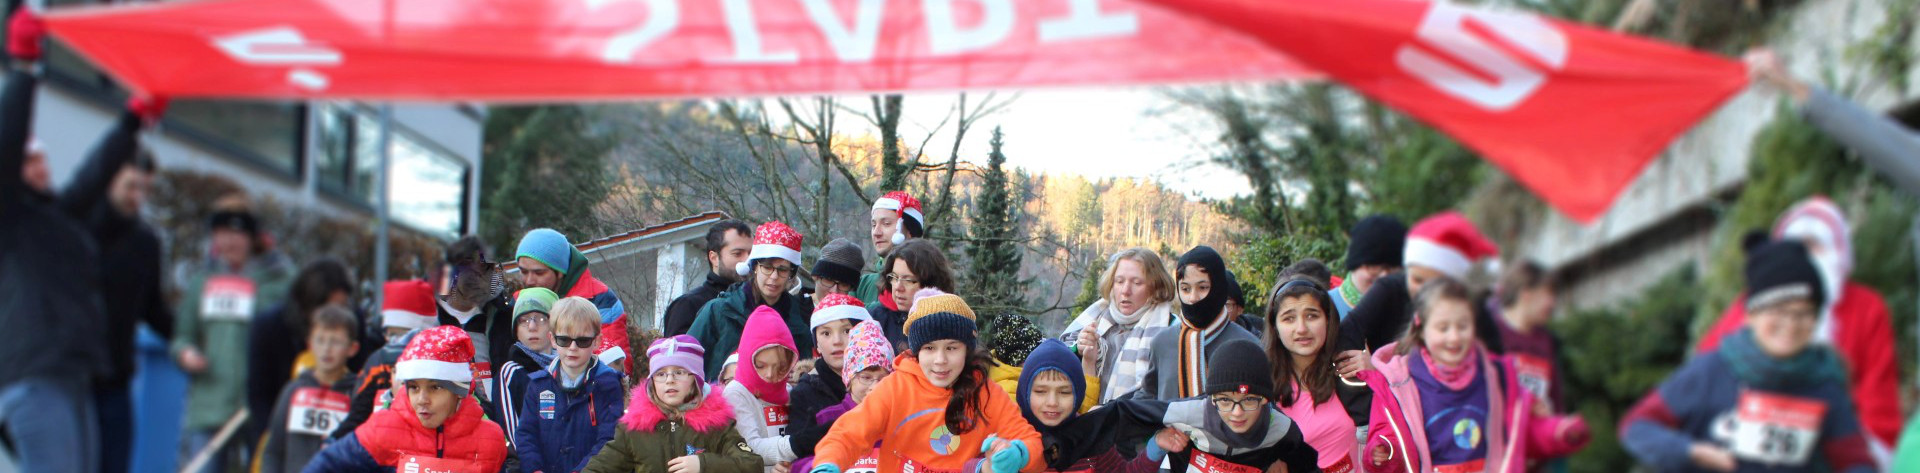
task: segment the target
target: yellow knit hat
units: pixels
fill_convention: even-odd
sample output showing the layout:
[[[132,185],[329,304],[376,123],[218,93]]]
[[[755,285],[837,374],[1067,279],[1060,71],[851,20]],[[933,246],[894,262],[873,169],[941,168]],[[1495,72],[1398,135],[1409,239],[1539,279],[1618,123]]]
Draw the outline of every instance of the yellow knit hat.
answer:
[[[931,314],[945,312],[957,314],[977,323],[976,315],[964,300],[959,296],[945,293],[936,289],[923,289],[915,294],[915,298],[902,329],[903,333],[910,328],[916,320]]]

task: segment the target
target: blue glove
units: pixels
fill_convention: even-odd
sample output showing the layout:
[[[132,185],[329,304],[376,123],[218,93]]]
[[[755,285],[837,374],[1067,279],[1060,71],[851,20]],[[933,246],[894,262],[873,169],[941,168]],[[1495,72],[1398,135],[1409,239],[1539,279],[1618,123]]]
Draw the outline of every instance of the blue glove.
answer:
[[[1022,442],[1010,441],[1010,446],[992,455],[991,464],[994,473],[1012,473],[1017,472],[1028,463],[1029,457],[1026,445]],[[983,447],[983,452],[998,437],[990,436],[987,442]]]
[[[810,471],[810,473],[841,473],[841,469],[837,465],[829,463],[816,464]]]
[[[1161,448],[1156,441],[1148,440],[1145,454],[1148,459],[1155,462],[1159,462],[1164,459],[1168,452]]]

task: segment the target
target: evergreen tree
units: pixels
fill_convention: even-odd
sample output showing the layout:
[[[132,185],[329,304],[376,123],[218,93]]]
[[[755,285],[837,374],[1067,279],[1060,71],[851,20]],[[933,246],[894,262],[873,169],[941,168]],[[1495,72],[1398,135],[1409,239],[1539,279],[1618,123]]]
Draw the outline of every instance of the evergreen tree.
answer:
[[[1004,168],[1006,158],[1002,151],[1003,135],[997,127],[992,134],[988,167],[972,210],[969,244],[966,251],[972,269],[966,274],[973,280],[964,286],[970,293],[967,298],[982,315],[988,317],[985,325],[991,325],[991,317],[1003,314],[1017,314],[1025,310],[1023,283],[1020,278],[1022,248],[1016,241],[1019,235],[1014,225],[1017,220],[1011,194],[1009,175]]]
[[[572,105],[493,107],[489,110],[483,149],[482,204],[479,227],[483,238],[495,247],[495,255],[508,255],[524,232],[534,228],[554,228],[577,242],[597,237],[596,233],[605,231],[594,217],[594,210],[607,196],[613,184],[604,166],[612,141],[594,129],[595,117],[584,107]]]

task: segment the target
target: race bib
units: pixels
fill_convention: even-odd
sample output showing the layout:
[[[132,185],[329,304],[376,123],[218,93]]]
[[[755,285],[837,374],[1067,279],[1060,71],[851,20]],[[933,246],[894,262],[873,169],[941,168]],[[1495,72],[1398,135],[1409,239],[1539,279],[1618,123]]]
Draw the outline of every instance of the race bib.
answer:
[[[539,403],[538,412],[540,417],[547,420],[555,419],[556,413],[556,396],[550,389],[539,393]]]
[[[785,428],[789,421],[789,411],[788,406],[768,406],[763,408],[763,419],[766,424],[768,430],[772,432],[772,435],[785,435]]]
[[[1485,471],[1485,460],[1481,459],[1458,464],[1437,466],[1432,470],[1436,473],[1479,473]]]
[[[475,390],[474,394],[483,400],[491,402],[491,394],[493,391],[493,379],[490,362],[477,361],[470,364],[471,366],[473,379],[475,383],[480,389]]]
[[[327,436],[346,419],[349,413],[350,398],[345,394],[318,387],[306,387],[295,390],[289,408],[286,428],[290,433],[320,436]]]
[[[483,473],[481,466],[477,461],[439,458],[428,455],[416,454],[405,454],[396,465],[396,471],[400,473]]]
[[[1819,400],[1753,391],[1747,391],[1740,394],[1730,450],[1739,459],[1774,465],[1805,465],[1817,443],[1827,404]]]
[[[878,473],[879,464],[877,454],[871,453],[857,460],[851,468],[847,469],[845,473]]]
[[[1554,377],[1553,366],[1549,361],[1534,356],[1522,354],[1517,354],[1510,357],[1515,370],[1515,375],[1520,385],[1533,393],[1537,401],[1545,405],[1549,410],[1553,409],[1550,391]]]
[[[253,282],[247,278],[235,276],[217,276],[207,279],[201,295],[201,314],[203,319],[211,321],[249,321],[254,311],[256,288]]]
[[[949,469],[931,468],[909,459],[903,462],[902,473],[961,473],[961,470],[955,469]]]
[[[1194,451],[1190,460],[1189,471],[1201,473],[1261,473],[1261,469],[1250,466],[1231,463],[1202,451]]]
[[[1322,473],[1352,473],[1356,471],[1351,457],[1341,457],[1338,461],[1333,464],[1322,468]]]

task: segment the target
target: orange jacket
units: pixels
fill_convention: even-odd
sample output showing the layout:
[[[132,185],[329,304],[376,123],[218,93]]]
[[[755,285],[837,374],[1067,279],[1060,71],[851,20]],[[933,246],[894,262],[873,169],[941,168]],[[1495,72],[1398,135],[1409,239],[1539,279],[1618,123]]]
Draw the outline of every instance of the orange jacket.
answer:
[[[944,427],[946,407],[953,394],[951,389],[937,388],[930,384],[915,358],[901,354],[894,361],[896,371],[883,380],[860,405],[837,420],[828,434],[816,447],[815,464],[851,465],[860,457],[873,451],[875,443],[879,442],[880,471],[904,471],[906,462],[914,462],[916,471],[963,471],[982,459],[982,443],[990,435],[1024,443],[1030,459],[1020,472],[1035,473],[1045,469],[1040,435],[1025,421],[1018,406],[1004,391],[989,383],[983,383],[979,392],[985,417],[969,433],[953,435]]]

